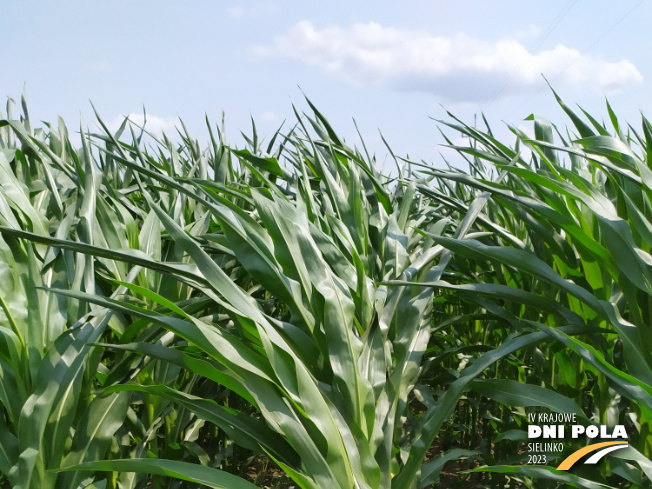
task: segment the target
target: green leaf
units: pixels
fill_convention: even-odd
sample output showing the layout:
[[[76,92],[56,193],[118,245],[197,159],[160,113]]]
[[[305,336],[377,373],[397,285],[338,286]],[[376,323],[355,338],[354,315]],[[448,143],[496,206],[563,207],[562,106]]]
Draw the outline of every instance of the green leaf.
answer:
[[[424,488],[438,482],[441,471],[447,462],[454,460],[471,457],[480,453],[477,451],[461,449],[458,448],[449,450],[442,455],[431,459],[423,463],[421,469],[421,488]]]
[[[471,385],[471,389],[486,397],[511,406],[528,407],[540,406],[556,412],[577,414],[580,418],[587,419],[580,407],[571,399],[552,390],[540,386],[529,384],[524,384],[517,381],[506,379],[477,379]]]
[[[538,467],[532,466],[518,466],[499,465],[488,467],[481,467],[467,471],[470,473],[477,472],[484,472],[506,474],[521,477],[526,477],[535,479],[543,479],[550,480],[566,484],[571,487],[583,489],[608,489],[612,487],[585,478],[579,477],[564,471],[558,471],[553,468],[542,466]]]
[[[175,460],[153,459],[116,459],[112,460],[88,462],[57,470],[61,472],[72,471],[91,471],[135,472],[162,475],[205,485],[214,489],[255,489],[257,486],[232,474],[217,469]]]

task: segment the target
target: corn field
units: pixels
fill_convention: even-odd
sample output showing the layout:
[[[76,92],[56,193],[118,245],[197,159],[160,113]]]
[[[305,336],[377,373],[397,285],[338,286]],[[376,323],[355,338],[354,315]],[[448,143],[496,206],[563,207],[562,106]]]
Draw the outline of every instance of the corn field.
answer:
[[[488,125],[481,130],[450,115],[438,124],[445,139],[468,165],[468,172],[390,156],[396,168],[386,176],[364,148],[349,147],[310,102],[290,128],[280,128],[267,142],[260,139],[254,124],[241,150],[228,146],[223,126],[206,121],[211,141],[204,147],[183,127],[173,139],[154,135],[126,121],[113,133],[98,115],[95,134],[80,126],[81,145],[73,145],[63,120],[36,129],[23,101],[20,115],[11,101],[0,118],[0,487],[21,489],[260,488],[342,489],[501,488],[652,488],[652,125],[643,117],[640,129],[619,120],[607,104],[608,126],[584,111],[576,113],[557,97],[570,122],[563,128],[531,115],[534,139],[513,126],[511,143],[497,141]],[[563,452],[547,454],[547,464],[528,464],[528,413],[574,413],[581,425],[625,425],[630,445],[593,466],[578,464],[569,472],[554,469],[568,454],[586,445],[586,439],[568,440]],[[459,147],[450,142],[461,133],[471,144]]]

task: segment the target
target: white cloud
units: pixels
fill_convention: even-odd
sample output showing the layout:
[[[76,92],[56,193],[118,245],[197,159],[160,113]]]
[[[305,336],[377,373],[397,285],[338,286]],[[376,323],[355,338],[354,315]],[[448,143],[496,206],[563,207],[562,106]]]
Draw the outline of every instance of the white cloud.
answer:
[[[254,53],[260,56],[277,56],[297,59],[331,74],[357,84],[375,82],[401,90],[430,92],[450,101],[474,102],[491,100],[510,94],[538,89],[542,84],[541,72],[553,81],[555,86],[564,85],[584,89],[612,90],[643,81],[642,75],[630,60],[607,61],[598,56],[583,55],[577,50],[563,45],[535,54],[531,53],[516,39],[488,41],[461,34],[449,37],[433,35],[427,32],[383,26],[377,23],[357,24],[347,28],[332,25],[319,30],[310,21],[300,21],[285,34],[275,38],[273,45],[254,47]]]
[[[172,139],[177,135],[176,127],[179,126],[177,118],[167,117],[164,118],[148,114],[146,116],[146,120],[144,118],[142,113],[132,113],[127,116],[131,122],[135,124],[134,129],[138,135],[138,131],[137,128],[142,127],[145,120],[145,129],[149,132],[158,137],[162,136],[164,133]],[[115,132],[123,122],[125,117],[117,117],[110,121],[107,125],[110,131]],[[128,135],[128,129],[126,129],[127,133]]]

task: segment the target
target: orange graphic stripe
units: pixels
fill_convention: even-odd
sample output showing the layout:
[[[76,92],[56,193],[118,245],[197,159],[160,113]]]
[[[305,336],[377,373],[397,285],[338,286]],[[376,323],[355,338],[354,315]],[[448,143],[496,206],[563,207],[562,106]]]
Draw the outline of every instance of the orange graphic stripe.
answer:
[[[588,454],[595,451],[608,446],[628,444],[628,441],[615,441],[611,442],[605,442],[589,445],[583,448],[578,450],[567,457],[557,468],[557,470],[567,470],[571,468],[579,459]]]

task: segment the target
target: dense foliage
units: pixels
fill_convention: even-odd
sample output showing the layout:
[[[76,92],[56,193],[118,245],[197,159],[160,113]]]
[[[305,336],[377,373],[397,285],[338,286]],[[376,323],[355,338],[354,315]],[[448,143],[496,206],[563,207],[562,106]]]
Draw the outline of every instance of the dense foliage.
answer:
[[[268,487],[399,489],[430,487],[649,487],[652,475],[652,125],[644,118],[641,132],[619,122],[609,106],[610,129],[584,112],[582,119],[558,99],[575,127],[563,133],[544,119],[532,116],[534,139],[512,127],[516,143],[510,146],[450,116],[441,126],[469,137],[470,145],[456,148],[471,170],[447,169],[396,158],[396,176],[381,175],[373,157],[347,145],[308,101],[312,115],[297,114],[296,126],[262,143],[254,127],[245,150],[228,147],[222,130],[208,124],[210,143],[205,149],[183,129],[175,139],[159,138],[126,122],[114,134],[98,119],[99,134],[81,133],[81,148],[72,146],[64,121],[35,130],[23,102],[23,116],[0,121],[0,485],[18,488],[239,488]],[[526,464],[527,412],[574,412],[582,424],[626,425],[630,444],[595,466],[579,465],[569,473],[553,470],[566,455],[587,443],[576,439],[540,467]]]

